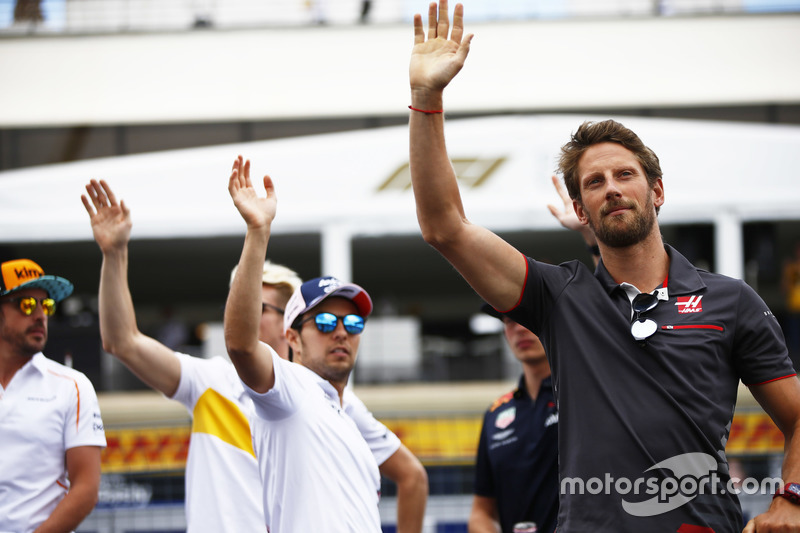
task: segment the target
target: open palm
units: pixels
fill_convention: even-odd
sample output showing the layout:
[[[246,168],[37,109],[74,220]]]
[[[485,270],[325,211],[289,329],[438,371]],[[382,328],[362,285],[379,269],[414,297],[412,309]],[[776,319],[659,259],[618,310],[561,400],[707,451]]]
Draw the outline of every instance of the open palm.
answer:
[[[450,25],[448,14],[447,0],[442,0],[437,11],[436,4],[429,5],[427,41],[420,14],[414,17],[414,42],[409,69],[410,84],[412,89],[442,90],[453,79],[463,66],[469,50],[472,34],[464,38],[463,29],[463,5],[457,4],[454,13],[453,27],[449,39]]]
[[[264,176],[265,197],[260,197],[256,191],[250,179],[250,160],[244,161],[241,155],[234,162],[232,171],[230,176],[228,189],[234,204],[249,228],[269,227],[276,214],[277,202],[274,186],[269,176]]]
[[[103,252],[127,245],[132,225],[129,209],[125,205],[123,200],[118,202],[110,186],[103,180],[91,180],[86,186],[87,195],[81,195],[82,201],[90,217],[90,221],[94,237],[98,245]]]

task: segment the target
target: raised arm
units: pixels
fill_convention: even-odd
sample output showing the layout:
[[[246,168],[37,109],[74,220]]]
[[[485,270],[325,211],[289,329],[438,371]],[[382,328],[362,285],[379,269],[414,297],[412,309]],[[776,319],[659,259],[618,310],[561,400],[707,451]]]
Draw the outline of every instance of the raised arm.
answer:
[[[238,267],[230,289],[224,315],[224,335],[228,353],[242,381],[259,394],[266,392],[274,386],[274,371],[272,357],[268,350],[259,340],[259,325],[261,314],[262,274],[272,222],[275,216],[277,203],[271,177],[265,176],[263,181],[267,197],[259,197],[250,179],[250,163],[240,156],[235,160],[229,180],[228,189],[234,204],[248,226]]]
[[[430,3],[428,15],[427,41],[420,14],[414,16],[414,42],[409,69],[412,109],[409,123],[410,139],[410,168],[419,224],[424,239],[441,253],[461,274],[483,299],[498,309],[505,310],[514,307],[520,296],[526,268],[524,257],[510,245],[488,230],[472,224],[467,220],[461,200],[455,173],[446,150],[444,134],[443,105],[443,90],[463,67],[473,35],[463,35],[463,7],[460,3],[455,6],[451,33],[447,1],[443,0],[439,5]]]
[[[100,330],[104,349],[115,356],[146,384],[168,396],[172,396],[177,389],[180,378],[180,363],[174,352],[159,342],[139,331],[127,278],[128,268],[128,245],[132,223],[129,210],[122,200],[118,202],[112,190],[105,181],[92,180],[86,186],[87,195],[82,195],[82,201],[89,215],[94,237],[103,255],[99,291],[99,314]]]

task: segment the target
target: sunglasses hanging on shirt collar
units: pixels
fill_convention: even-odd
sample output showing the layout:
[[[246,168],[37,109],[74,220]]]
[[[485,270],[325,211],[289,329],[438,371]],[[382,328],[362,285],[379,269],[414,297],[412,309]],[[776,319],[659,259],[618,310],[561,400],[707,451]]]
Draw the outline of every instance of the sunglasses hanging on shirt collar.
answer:
[[[649,293],[639,293],[633,300],[631,304],[634,315],[631,324],[631,333],[635,340],[641,343],[646,343],[647,339],[653,335],[658,329],[658,324],[652,319],[641,316],[656,307],[658,303],[658,299],[656,295]]]

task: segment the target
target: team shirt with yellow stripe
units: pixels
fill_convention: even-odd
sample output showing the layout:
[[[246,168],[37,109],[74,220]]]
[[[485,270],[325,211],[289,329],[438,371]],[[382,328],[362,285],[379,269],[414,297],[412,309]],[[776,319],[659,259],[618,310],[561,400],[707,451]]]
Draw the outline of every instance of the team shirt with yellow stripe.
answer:
[[[181,363],[181,377],[179,387],[172,398],[185,406],[192,417],[192,429],[185,473],[187,533],[211,531],[222,532],[263,531],[262,492],[257,463],[252,443],[249,419],[254,413],[252,401],[247,396],[232,364],[221,357],[205,359],[177,353]]]
[[[206,359],[176,353],[181,363],[181,381],[173,399],[183,404],[192,416],[192,427],[186,467],[186,503],[187,533],[206,531],[224,532],[263,531],[265,522],[263,508],[262,483],[251,434],[251,419],[255,413],[252,400],[247,394],[232,364],[221,357]],[[377,464],[381,464],[399,449],[401,443],[396,435],[375,418],[351,390],[347,389],[344,396],[344,410],[356,426]],[[319,377],[317,387],[331,386]]]

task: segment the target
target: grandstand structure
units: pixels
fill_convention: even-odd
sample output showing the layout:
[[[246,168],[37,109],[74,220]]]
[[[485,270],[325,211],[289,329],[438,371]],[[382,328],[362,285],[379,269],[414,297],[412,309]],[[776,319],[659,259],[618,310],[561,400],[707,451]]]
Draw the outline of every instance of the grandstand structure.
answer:
[[[239,152],[253,160],[255,173],[272,175],[280,202],[269,255],[308,278],[325,273],[351,279],[368,289],[376,303],[354,375],[356,393],[424,462],[432,479],[425,533],[463,531],[471,498],[471,466],[482,410],[513,385],[519,371],[497,330],[476,328],[479,298],[419,236],[407,171],[407,63],[412,41],[410,16],[426,10],[427,1],[373,0],[368,11],[356,0],[212,0],[189,2],[174,0],[41,0],[42,21],[13,20],[14,0],[0,0],[0,211],[0,248],[5,256],[26,256],[76,283],[76,292],[52,320],[48,356],[70,360],[96,384],[108,433],[101,505],[82,527],[81,532],[182,531],[182,471],[188,439],[188,417],[181,407],[148,390],[100,348],[95,309],[100,256],[78,197],[89,178],[105,178],[133,210],[130,281],[141,327],[157,337],[167,308],[188,327],[181,350],[201,357],[224,354],[220,328],[229,272],[238,258],[244,229],[224,190],[230,163]],[[553,262],[575,259],[591,262],[581,242],[560,228],[545,208],[558,200],[548,183],[558,149],[582,120],[612,117],[635,129],[663,160],[667,202],[660,215],[666,241],[709,269],[746,279],[781,318],[780,266],[800,240],[800,187],[800,78],[795,55],[800,46],[800,3],[783,0],[546,0],[516,1],[464,0],[468,30],[476,35],[466,66],[446,95],[448,143],[458,170],[468,214],[525,251]],[[755,475],[771,475],[779,467],[783,441],[776,428],[742,387],[727,452]],[[386,531],[393,531],[393,491],[385,486],[381,509]],[[766,502],[742,497],[745,512],[756,513]]]

